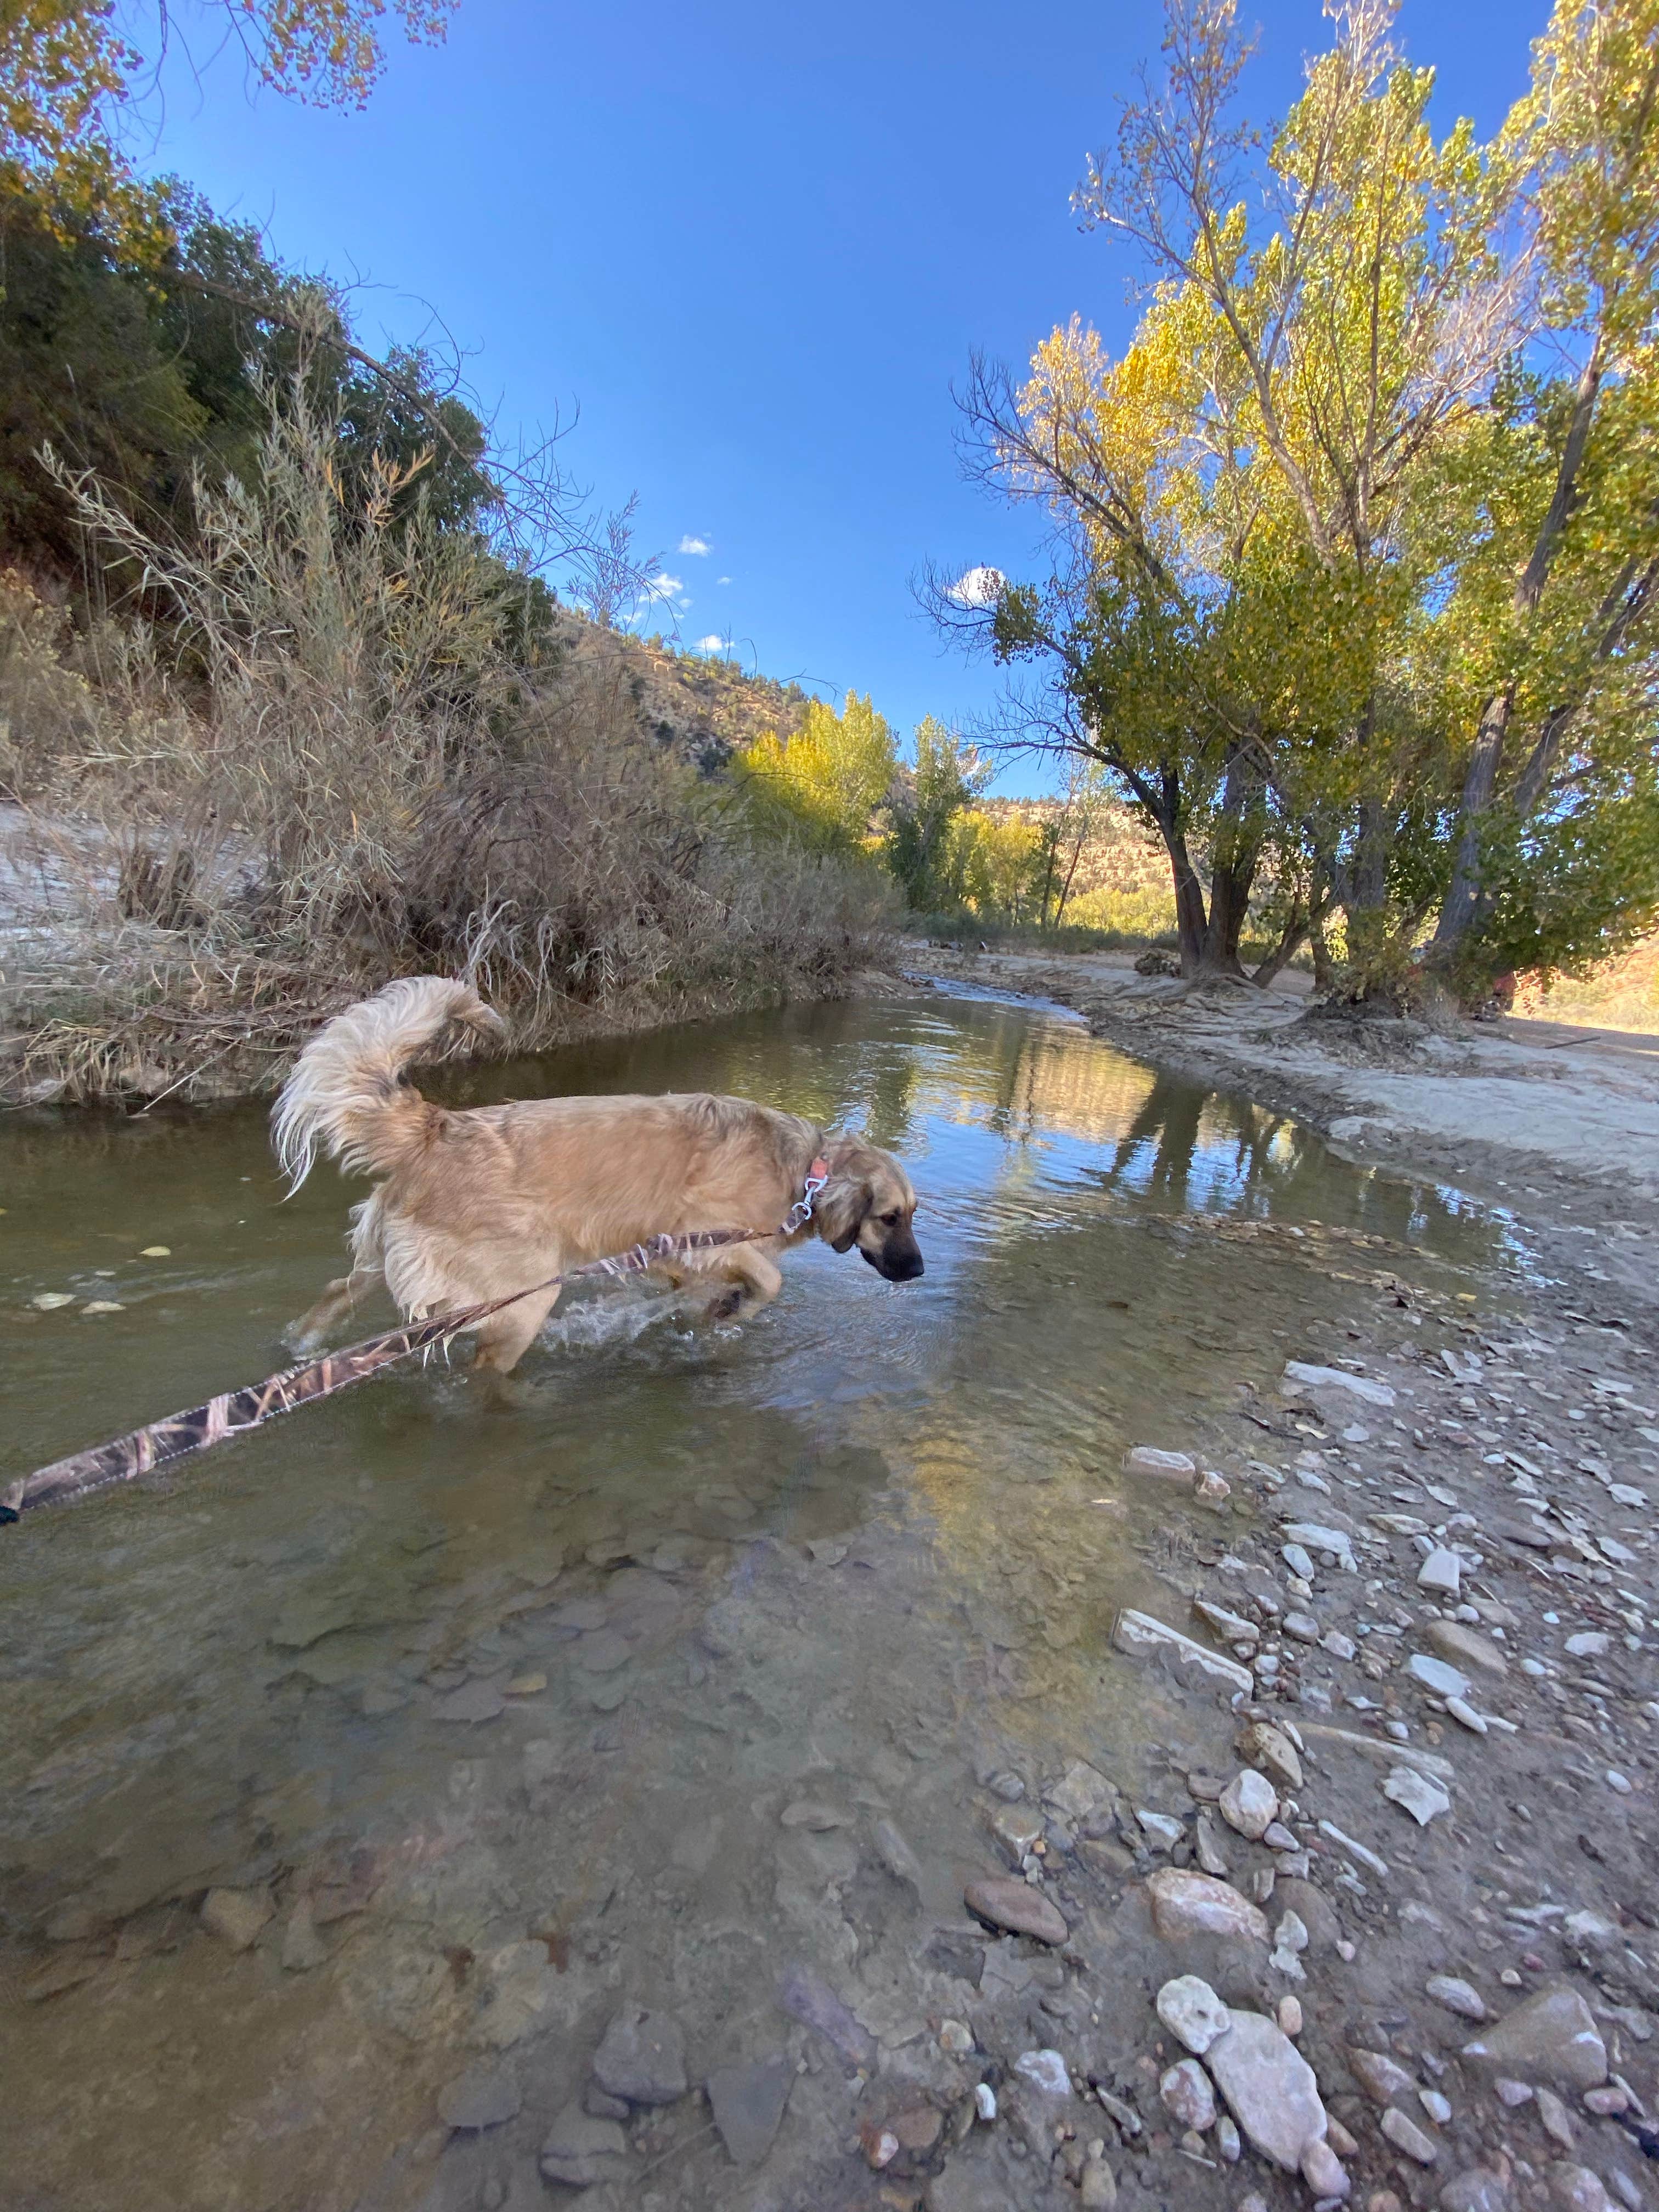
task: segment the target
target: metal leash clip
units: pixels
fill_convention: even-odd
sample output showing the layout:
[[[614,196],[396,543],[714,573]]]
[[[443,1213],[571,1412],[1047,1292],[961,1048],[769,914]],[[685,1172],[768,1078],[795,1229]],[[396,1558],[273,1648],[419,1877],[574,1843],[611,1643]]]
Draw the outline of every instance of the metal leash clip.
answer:
[[[784,1234],[792,1233],[805,1225],[812,1218],[817,1197],[827,1184],[829,1175],[827,1163],[816,1159],[805,1179],[802,1197],[793,1204],[783,1224]]]

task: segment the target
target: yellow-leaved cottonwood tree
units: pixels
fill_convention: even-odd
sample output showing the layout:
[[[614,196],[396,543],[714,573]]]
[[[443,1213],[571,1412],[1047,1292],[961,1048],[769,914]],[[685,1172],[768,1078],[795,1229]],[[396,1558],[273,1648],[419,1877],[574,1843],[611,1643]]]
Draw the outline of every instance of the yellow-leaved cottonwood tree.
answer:
[[[1300,100],[1264,144],[1234,113],[1247,54],[1231,0],[1170,0],[1163,78],[1124,109],[1115,149],[1092,163],[1076,202],[1087,222],[1133,246],[1155,286],[1131,345],[1117,361],[1079,318],[1054,330],[1022,383],[977,362],[964,398],[985,477],[1053,515],[1057,551],[1051,574],[971,605],[938,591],[939,618],[1042,678],[1012,696],[1001,740],[1096,762],[1162,837],[1170,858],[1185,970],[1240,972],[1239,934],[1252,908],[1279,933],[1259,980],[1339,915],[1355,994],[1401,996],[1420,930],[1437,913],[1442,961],[1466,979],[1498,966],[1582,962],[1659,913],[1659,794],[1646,686],[1651,663],[1651,364],[1659,0],[1562,1],[1535,52],[1532,89],[1488,146],[1462,121],[1437,138],[1428,119],[1432,71],[1408,65],[1394,42],[1394,0],[1343,0]],[[1505,745],[1518,714],[1532,732],[1524,754]]]

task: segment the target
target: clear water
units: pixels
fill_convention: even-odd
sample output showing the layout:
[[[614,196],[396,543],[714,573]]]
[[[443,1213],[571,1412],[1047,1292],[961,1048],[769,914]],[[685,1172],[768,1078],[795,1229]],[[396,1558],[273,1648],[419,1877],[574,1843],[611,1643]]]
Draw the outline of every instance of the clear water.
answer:
[[[40,2212],[535,2203],[535,2148],[624,1998],[669,2009],[686,2028],[693,2071],[785,2050],[804,2069],[762,2177],[738,2176],[696,2097],[633,2129],[635,2179],[586,2200],[661,2207],[835,2201],[857,2084],[776,2002],[781,1977],[803,1964],[836,1989],[902,2071],[939,1983],[930,1931],[960,1918],[963,1875],[991,1866],[983,1778],[1088,1758],[1153,1801],[1178,1711],[1108,1644],[1119,1605],[1183,1613],[1164,1578],[1227,1528],[1186,1501],[1125,1492],[1118,1469],[1131,1442],[1188,1449],[1224,1469],[1265,1446],[1241,1412],[1321,1322],[1366,1312],[1378,1270],[1486,1296],[1506,1261],[1502,1225],[1446,1192],[1348,1168],[1287,1119],[1152,1074],[1065,1020],[995,1003],[945,1000],[815,1007],[688,1027],[430,1083],[459,1103],[545,1091],[718,1087],[866,1128],[904,1157],[921,1195],[925,1280],[897,1287],[817,1246],[794,1257],[778,1304],[741,1329],[691,1329],[661,1295],[610,1290],[557,1318],[505,1390],[440,1369],[380,1380],[132,1488],[35,1515],[0,1534],[6,1728],[0,1740],[0,2072],[7,2088],[4,2203]],[[126,1118],[15,1117],[0,1127],[0,1432],[10,1474],[281,1365],[280,1331],[338,1267],[348,1192],[328,1170],[282,1204],[257,1109]],[[510,2124],[446,2148],[434,2094],[477,2061],[503,2064],[524,2099]],[[242,1952],[203,1929],[197,1907],[210,1887],[240,1889],[270,1917]],[[918,1883],[895,1880],[874,1838],[887,1820],[916,1853]]]

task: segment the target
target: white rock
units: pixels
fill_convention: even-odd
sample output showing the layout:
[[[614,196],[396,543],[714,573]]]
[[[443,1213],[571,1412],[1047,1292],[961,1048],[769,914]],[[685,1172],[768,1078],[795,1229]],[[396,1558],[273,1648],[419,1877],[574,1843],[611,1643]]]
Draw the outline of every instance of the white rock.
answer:
[[[1312,1557],[1301,1545],[1294,1542],[1287,1542],[1281,1547],[1281,1556],[1293,1576],[1304,1582],[1310,1582],[1316,1571]]]
[[[1250,1840],[1258,1840],[1279,1815],[1279,1798],[1267,1778],[1255,1769],[1247,1768],[1233,1778],[1221,1792],[1218,1808],[1230,1826]]]
[[[1269,1930],[1264,1914],[1229,1884],[1188,1869],[1161,1869],[1149,1877],[1146,1883],[1155,1929],[1168,1941],[1202,1935],[1246,1937],[1266,1943]]]
[[[1125,1608],[1118,1614],[1112,1633],[1113,1646],[1127,1656],[1144,1656],[1164,1649],[1183,1664],[1188,1664],[1231,1690],[1251,1692],[1255,1684],[1249,1669],[1202,1645],[1158,1619],[1133,1608]]]
[[[1443,2126],[1449,2123],[1454,2111],[1449,2101],[1441,2092],[1428,2088],[1419,2088],[1418,2092],[1419,2100],[1425,2111],[1436,2124]]]
[[[1155,2004],[1160,2021],[1189,2051],[1200,2056],[1231,2026],[1231,2012],[1210,1985],[1197,1976],[1185,1975],[1168,1980],[1158,1990]]]
[[[1124,1466],[1126,1473],[1179,1482],[1184,1486],[1190,1486],[1198,1473],[1196,1462],[1187,1454],[1139,1445],[1129,1449],[1125,1455]]]
[[[1426,1826],[1433,1818],[1449,1810],[1450,1797],[1434,1780],[1413,1767],[1396,1766],[1381,1784],[1383,1795],[1407,1812],[1421,1826]]]
[[[1438,2147],[1406,2114],[1396,2108],[1389,2108],[1383,2115],[1381,2123],[1382,2132],[1399,2149],[1419,2164],[1428,2166],[1437,2162]]]
[[[1565,1649],[1569,1656],[1575,1657],[1599,1657],[1606,1655],[1610,1648],[1611,1638],[1609,1633],[1600,1632],[1579,1632],[1565,1639]]]
[[[1351,2192],[1352,2184],[1329,2142],[1321,2138],[1305,2146],[1300,2164],[1302,2177],[1321,2203],[1346,2202]]]
[[[1285,1363],[1284,1380],[1300,1388],[1294,1395],[1310,1390],[1340,1389],[1378,1407],[1391,1407],[1396,1402],[1394,1389],[1370,1378],[1333,1367],[1292,1360]]]
[[[1357,1564],[1352,1548],[1352,1539],[1344,1530],[1313,1522],[1294,1522],[1284,1525],[1280,1533],[1284,1540],[1303,1546],[1316,1553],[1334,1553],[1343,1571],[1357,1572]]]
[[[1135,1813],[1136,1820],[1150,1843],[1158,1849],[1170,1850],[1184,1835],[1183,1823],[1174,1816],[1144,1808],[1137,1808]]]
[[[1449,1715],[1462,1726],[1478,1735],[1486,1736],[1488,1733],[1488,1723],[1486,1718],[1482,1716],[1462,1697],[1454,1696],[1447,1699],[1447,1710]]]
[[[1418,1586],[1427,1591],[1448,1596],[1455,1601],[1461,1594],[1462,1562],[1456,1552],[1443,1547],[1438,1547],[1431,1551],[1421,1565],[1417,1577]]]
[[[998,2106],[995,2094],[988,2083],[981,2081],[975,2087],[975,2098],[977,2118],[988,2124],[997,2118]]]
[[[1467,1698],[1472,1686],[1469,1678],[1448,1662],[1427,1654],[1413,1652],[1407,1661],[1404,1673],[1423,1686],[1441,1696]]]
[[[30,1303],[37,1309],[45,1311],[55,1310],[70,1305],[75,1302],[73,1294],[57,1292],[43,1292],[33,1297]]]
[[[1052,2047],[1023,2052],[1013,2062],[1013,2071],[1030,2082],[1046,2095],[1055,2098],[1070,2098],[1073,2093],[1069,2071],[1064,2056]]]
[[[1274,2021],[1261,2014],[1234,2011],[1231,2027],[1206,2053],[1211,2074],[1243,2131],[1255,2148],[1288,2172],[1297,2172],[1308,2144],[1325,2138],[1328,2124],[1313,2070]]]
[[[1309,1948],[1309,1932],[1300,1916],[1293,1911],[1285,1911],[1275,1930],[1274,1947],[1268,1963],[1277,1971],[1297,1981],[1306,1980],[1305,1972],[1299,1962],[1299,1954]]]
[[[1167,2111],[1182,2126],[1204,2132],[1214,2124],[1217,2112],[1213,2089],[1206,2074],[1195,2057],[1188,2057],[1168,2069],[1159,2079],[1160,2097]]]
[[[1425,1994],[1435,2002],[1451,2012],[1477,2023],[1484,2021],[1487,2016],[1486,2007],[1480,1994],[1467,1980],[1444,1974],[1431,1976],[1425,1984]]]

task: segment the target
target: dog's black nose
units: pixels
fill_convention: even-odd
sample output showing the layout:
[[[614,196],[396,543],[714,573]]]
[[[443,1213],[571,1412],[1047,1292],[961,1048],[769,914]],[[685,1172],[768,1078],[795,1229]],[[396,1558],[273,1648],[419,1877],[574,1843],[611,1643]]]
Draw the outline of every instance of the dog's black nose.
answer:
[[[925,1273],[925,1263],[919,1250],[910,1254],[899,1256],[889,1262],[885,1271],[890,1279],[896,1281],[907,1281],[921,1278]]]

